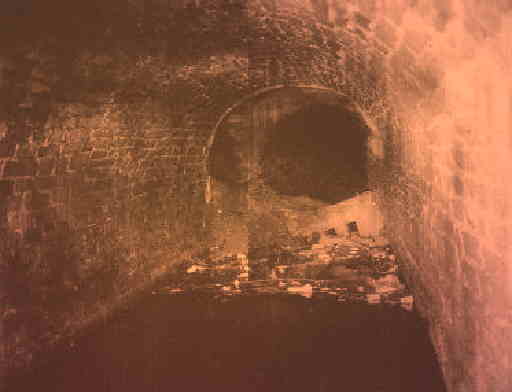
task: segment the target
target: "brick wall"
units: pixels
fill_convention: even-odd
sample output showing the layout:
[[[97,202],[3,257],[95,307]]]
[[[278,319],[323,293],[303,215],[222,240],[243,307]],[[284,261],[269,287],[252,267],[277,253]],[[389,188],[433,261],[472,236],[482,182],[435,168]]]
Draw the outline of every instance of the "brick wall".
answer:
[[[202,233],[189,223],[202,223],[205,147],[217,120],[228,107],[256,90],[278,84],[303,84],[325,86],[351,98],[371,129],[370,141],[372,183],[386,215],[387,233],[401,253],[423,314],[430,320],[432,335],[450,391],[510,390],[510,335],[503,333],[512,324],[509,255],[509,199],[510,99],[510,7],[507,1],[354,0],[347,2],[285,0],[281,1],[221,2],[202,0],[182,9],[164,1],[122,4],[115,1],[81,10],[62,7],[64,14],[29,13],[25,26],[36,26],[36,33],[17,21],[1,24],[11,29],[1,44],[9,49],[1,59],[0,166],[2,266],[25,290],[9,290],[9,305],[3,308],[10,359],[27,359],[35,349],[63,332],[77,313],[84,320],[97,317],[126,293],[150,280],[204,242],[193,233]],[[40,331],[51,326],[53,337],[42,337]]]
[[[36,128],[31,117],[38,104],[26,109],[25,117],[15,118],[11,124],[3,125],[8,130],[2,141],[6,150],[1,159],[3,217],[2,222],[3,259],[9,278],[7,289],[10,301],[6,330],[35,346],[61,335],[62,329],[71,330],[88,321],[91,315],[111,306],[112,299],[122,297],[166,272],[173,263],[189,257],[201,245],[203,191],[205,178],[203,159],[206,138],[202,129],[174,125],[167,100],[157,96],[148,96],[121,103],[116,98],[86,102],[52,102],[47,109],[45,121]],[[25,138],[18,140],[20,129],[27,133]],[[7,346],[7,350],[15,350],[19,346]],[[25,347],[29,352],[36,347]],[[47,330],[46,336],[37,336]]]
[[[512,339],[505,331],[511,327],[510,237],[509,186],[505,179],[510,167],[510,78],[506,70],[512,61],[506,43],[511,37],[509,8],[505,2],[482,3],[470,1],[432,2],[377,2],[358,2],[369,5],[364,13],[372,21],[374,42],[385,44],[390,49],[382,65],[382,86],[385,96],[365,111],[369,124],[374,124],[373,155],[373,188],[380,190],[380,204],[385,215],[386,232],[400,252],[422,313],[429,319],[433,338],[450,391],[507,391],[512,385],[510,369]]]
[[[264,89],[232,108],[218,125],[215,131],[214,142],[209,152],[212,197],[211,210],[215,227],[213,235],[216,245],[225,247],[224,252],[232,253],[244,251],[288,246],[321,227],[325,230],[335,226],[342,233],[346,228],[344,224],[348,215],[358,215],[360,224],[366,220],[360,215],[372,213],[367,207],[361,207],[359,215],[350,207],[328,208],[330,204],[340,202],[368,189],[368,180],[364,166],[366,162],[361,162],[361,170],[357,173],[353,170],[347,171],[346,167],[355,163],[343,155],[360,148],[364,154],[365,124],[359,117],[346,117],[354,109],[347,106],[347,100],[334,90],[316,86],[293,86],[279,85],[269,89]],[[328,160],[330,172],[324,172],[311,162],[319,156],[307,143],[311,134],[324,139],[322,145],[337,146],[341,156]],[[327,129],[318,129],[317,119],[322,120]],[[286,160],[283,169],[276,168],[280,159]],[[298,140],[295,149],[291,153],[287,147]],[[283,126],[291,118],[295,119],[293,125]],[[311,192],[324,192],[322,199]],[[293,172],[288,165],[292,166],[298,170]],[[335,177],[334,175],[336,168],[340,168]]]
[[[221,53],[204,42],[204,34],[212,33],[223,7],[213,3],[202,9],[189,9],[191,19],[206,15],[212,23],[209,30],[189,31],[188,38],[197,40],[198,45],[173,57],[174,39],[159,29],[159,19],[148,9],[123,9],[120,21],[108,13],[120,4],[113,2],[100,9],[107,17],[93,28],[106,29],[103,34],[88,30],[88,16],[77,26],[79,33],[55,19],[56,28],[45,24],[37,26],[39,35],[26,37],[20,32],[31,20],[19,20],[20,27],[10,32],[18,39],[5,53],[0,62],[0,192],[0,242],[2,275],[9,277],[3,286],[2,318],[5,336],[2,354],[10,368],[17,369],[39,359],[44,350],[109,313],[120,304],[183,261],[199,254],[206,247],[204,191],[206,180],[205,157],[208,137],[222,111],[245,94],[247,86],[247,58],[236,41],[245,39],[235,28]],[[224,25],[243,26],[239,17],[228,18]],[[136,26],[139,20],[141,31],[123,30],[130,21]],[[232,7],[227,11],[236,14],[244,11]]]
[[[512,340],[505,332],[512,324],[510,309],[512,298],[510,279],[510,186],[505,179],[510,169],[510,78],[507,71],[512,60],[508,46],[512,32],[510,28],[511,8],[508,2],[483,3],[469,0],[444,2],[367,0],[346,2],[314,1],[312,7],[318,18],[336,34],[338,69],[322,68],[336,79],[311,78],[317,83],[337,90],[353,99],[372,130],[369,142],[371,166],[372,188],[378,190],[381,209],[385,213],[386,232],[400,252],[416,295],[421,313],[430,320],[432,335],[450,391],[507,391],[512,385],[510,369]],[[275,2],[273,14],[288,13],[291,20],[300,13],[297,1]]]

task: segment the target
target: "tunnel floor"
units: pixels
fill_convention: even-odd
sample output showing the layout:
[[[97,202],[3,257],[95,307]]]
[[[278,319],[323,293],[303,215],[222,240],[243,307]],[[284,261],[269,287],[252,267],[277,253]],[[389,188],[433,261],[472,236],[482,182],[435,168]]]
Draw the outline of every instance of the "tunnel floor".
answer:
[[[278,263],[267,258],[252,261],[250,269],[243,254],[208,269],[205,264],[184,265],[180,274],[170,277],[109,320],[52,354],[51,358],[27,374],[9,379],[7,391],[165,391],[169,390],[278,391],[328,391],[335,390],[381,392],[414,391],[445,392],[442,377],[425,323],[414,310],[412,297],[399,278],[398,264],[392,250],[379,239],[354,239],[325,236],[308,250],[295,253],[295,262],[282,254],[276,255]],[[300,264],[305,252],[314,259]],[[251,270],[251,280],[243,278],[246,270]],[[303,269],[306,264],[313,269]]]
[[[10,391],[167,391],[171,390],[276,391],[410,391],[440,392],[445,390],[425,326],[415,313],[399,308],[371,307],[364,304],[344,304],[323,300],[311,300],[298,296],[262,295],[240,296],[228,301],[215,301],[201,295],[159,295],[144,298],[135,306],[78,341],[74,347],[55,355],[49,363],[10,385]]]

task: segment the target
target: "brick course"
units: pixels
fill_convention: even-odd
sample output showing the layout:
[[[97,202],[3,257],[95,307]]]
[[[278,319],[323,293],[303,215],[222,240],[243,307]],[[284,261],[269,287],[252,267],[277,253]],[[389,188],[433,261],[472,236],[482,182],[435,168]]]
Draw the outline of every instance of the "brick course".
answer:
[[[56,334],[79,328],[127,294],[174,266],[171,260],[183,260],[206,245],[201,232],[208,140],[220,116],[235,103],[266,86],[303,84],[322,86],[347,96],[369,123],[376,154],[370,154],[372,188],[378,191],[380,206],[385,214],[387,231],[404,260],[422,312],[430,321],[432,334],[450,391],[507,391],[511,387],[509,338],[498,332],[512,326],[510,279],[510,184],[506,180],[510,167],[510,88],[509,65],[510,7],[507,2],[450,1],[349,1],[344,8],[334,1],[315,1],[315,7],[301,1],[240,2],[225,19],[220,19],[223,2],[204,0],[195,2],[200,7],[150,13],[109,1],[112,11],[126,12],[125,18],[107,18],[93,31],[70,24],[74,16],[90,17],[86,6],[57,19],[42,9],[39,18],[40,33],[35,39],[23,33],[23,19],[0,43],[8,49],[0,63],[0,232],[3,267],[29,296],[24,300],[14,296],[12,306],[36,312],[51,312],[53,324],[46,327]],[[26,329],[15,330],[7,320],[7,357],[12,365],[26,363],[39,346]],[[49,302],[34,301],[45,289],[43,276],[17,266],[30,265],[38,259],[48,277],[61,282],[51,295],[66,297],[63,308],[52,308]],[[190,22],[180,31],[169,32],[169,23],[154,15],[170,15]],[[70,290],[64,282],[73,282],[79,291]],[[202,30],[198,21],[213,21]],[[140,31],[132,27],[144,20]],[[13,319],[29,326],[28,320]]]

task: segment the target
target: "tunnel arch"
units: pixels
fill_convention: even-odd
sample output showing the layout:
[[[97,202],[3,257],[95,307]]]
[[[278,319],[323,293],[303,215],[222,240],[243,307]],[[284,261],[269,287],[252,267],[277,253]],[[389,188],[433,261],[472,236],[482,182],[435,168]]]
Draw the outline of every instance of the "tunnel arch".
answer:
[[[370,210],[365,207],[354,210],[353,205],[367,205],[370,201],[368,167],[369,139],[371,131],[358,108],[346,95],[330,88],[312,85],[284,85],[260,90],[231,106],[220,118],[209,141],[206,164],[208,172],[205,196],[208,207],[204,225],[210,228],[212,248],[222,249],[223,254],[244,253],[251,255],[269,252],[273,249],[293,246],[313,231],[326,231],[325,224],[343,233],[348,215],[359,216],[365,230],[374,230]]]
[[[123,295],[134,292],[203,243],[194,234],[203,214],[204,159],[213,142],[203,150],[214,124],[228,104],[250,91],[272,91],[277,85],[318,84],[344,94],[364,109],[367,122],[375,132],[374,150],[383,156],[371,173],[381,181],[374,186],[386,223],[386,233],[401,250],[403,264],[410,268],[409,279],[415,283],[418,308],[432,323],[431,332],[452,390],[499,390],[498,382],[510,376],[510,361],[501,351],[511,340],[499,332],[512,324],[512,317],[502,318],[509,312],[512,292],[504,288],[510,275],[507,233],[511,233],[510,183],[500,179],[509,172],[510,143],[508,105],[512,82],[503,65],[511,65],[510,42],[512,19],[510,1],[441,0],[349,0],[345,2],[309,0],[250,1],[227,12],[204,12],[231,2],[197,1],[191,19],[173,17],[164,1],[150,1],[152,10],[133,0],[128,8],[116,1],[100,3],[104,20],[99,22],[96,12],[78,13],[69,6],[49,19],[32,12],[45,24],[34,23],[25,13],[18,13],[22,20],[8,22],[0,87],[9,101],[0,117],[0,189],[5,195],[0,213],[2,245],[20,255],[22,261],[40,271],[37,260],[59,260],[57,250],[74,249],[61,255],[66,264],[81,267],[85,259],[98,271],[109,270],[111,255],[119,256],[120,273],[102,284],[110,290],[107,296],[91,295],[85,308],[70,306],[69,313],[58,310],[55,324],[61,337],[67,320],[94,318]],[[32,326],[10,335],[11,353],[32,351]],[[175,64],[184,52],[191,78],[176,78]],[[29,276],[20,280],[28,292],[50,287]],[[232,69],[225,60],[210,61],[209,54],[242,58]],[[68,13],[92,20],[69,28]],[[213,89],[203,96],[200,82],[207,78]],[[198,28],[192,21],[207,21],[208,29]],[[182,41],[168,31],[170,27],[188,40]],[[181,113],[166,109],[171,101]],[[82,288],[84,276],[72,280]],[[64,22],[61,28],[53,28],[53,22]],[[157,55],[150,62],[147,53]]]
[[[212,174],[214,170],[212,162],[218,149],[217,143],[222,136],[226,124],[229,120],[230,116],[237,115],[237,111],[243,110],[244,106],[247,108],[262,102],[267,99],[271,99],[279,93],[292,96],[294,93],[299,95],[303,94],[315,97],[313,100],[318,109],[329,112],[343,111],[349,113],[353,116],[352,120],[359,123],[354,125],[365,132],[365,150],[372,149],[371,139],[375,129],[374,127],[368,124],[364,115],[359,106],[351,101],[347,95],[335,89],[319,85],[298,84],[292,85],[286,85],[282,84],[260,89],[249,95],[244,97],[224,111],[216,123],[205,147],[205,161],[208,178],[205,191],[205,199],[208,204],[211,200]],[[244,113],[246,117],[245,122],[252,122],[250,113]],[[255,130],[249,129],[249,133]],[[251,123],[250,128],[255,126]]]
[[[221,114],[214,127],[206,145],[206,160],[209,162],[210,153],[216,136],[220,128],[228,116],[241,106],[251,101],[285,88],[314,89],[329,92],[343,98],[347,97],[334,89],[318,85],[310,85],[304,84],[288,85],[281,84],[262,88],[242,98],[230,106]]]

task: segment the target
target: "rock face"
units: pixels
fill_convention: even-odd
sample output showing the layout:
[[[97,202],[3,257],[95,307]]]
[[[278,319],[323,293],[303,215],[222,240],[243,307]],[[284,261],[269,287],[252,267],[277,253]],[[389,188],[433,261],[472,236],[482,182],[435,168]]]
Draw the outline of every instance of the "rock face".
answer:
[[[364,232],[369,234],[372,229],[374,234],[379,223],[374,215],[376,210],[368,197],[354,196],[368,188],[367,141],[369,131],[360,115],[349,105],[344,97],[331,90],[315,86],[277,88],[261,96],[256,96],[233,108],[218,124],[210,152],[211,197],[214,220],[222,229],[213,231],[218,244],[228,248],[226,253],[234,253],[252,248],[287,246],[294,242],[292,237],[318,230],[323,231],[335,226],[342,232],[346,231],[347,219],[356,219],[362,223]],[[369,222],[375,226],[370,229]]]
[[[510,261],[510,182],[504,180],[510,170],[510,63],[511,8],[508,2],[450,1],[298,1],[133,1],[85,2],[81,6],[55,0],[40,4],[7,6],[2,15],[0,91],[0,235],[2,274],[8,278],[2,296],[7,299],[3,315],[6,330],[5,363],[25,364],[39,348],[101,316],[128,295],[170,269],[177,260],[187,259],[208,247],[208,208],[204,201],[210,151],[222,121],[230,111],[256,97],[267,97],[286,86],[317,86],[342,96],[367,124],[369,189],[375,192],[389,238],[408,267],[407,274],[420,310],[431,322],[431,331],[450,391],[507,391],[511,389],[512,336],[501,331],[510,329],[512,299]],[[259,187],[247,190],[251,196],[270,189]],[[286,234],[286,227],[278,226],[278,232]]]
[[[365,237],[382,235],[383,227],[383,223],[381,213],[376,204],[376,194],[370,191],[366,191],[352,198],[333,205],[326,206],[319,211],[319,216],[315,224],[315,230],[323,232],[331,227],[336,229],[336,233],[348,233],[347,225],[353,221],[357,222],[358,232]]]
[[[312,235],[307,236],[311,239],[300,246],[281,248],[276,247],[262,255],[241,253],[224,255],[212,253],[198,260],[183,263],[175,274],[170,274],[152,294],[160,292],[173,295],[186,293],[193,295],[207,294],[213,298],[233,297],[238,295],[267,294],[294,294],[303,296],[309,299],[335,300],[341,303],[357,303],[399,305],[409,311],[413,310],[414,298],[401,278],[400,264],[385,238],[381,236],[369,236],[363,237],[354,233],[343,235],[326,233],[314,239]]]

